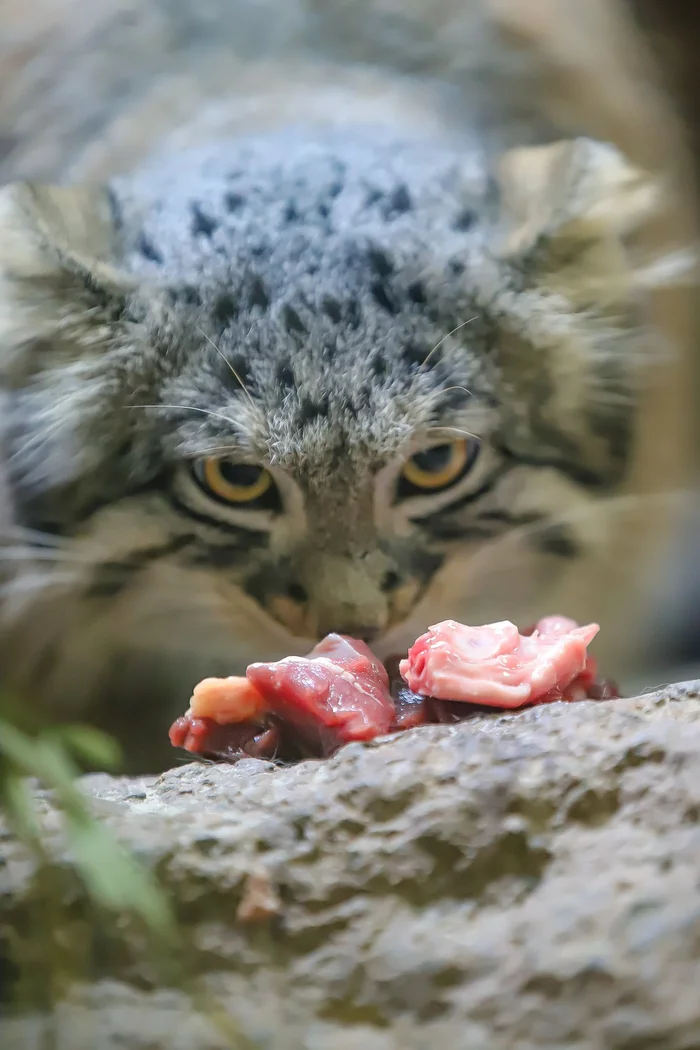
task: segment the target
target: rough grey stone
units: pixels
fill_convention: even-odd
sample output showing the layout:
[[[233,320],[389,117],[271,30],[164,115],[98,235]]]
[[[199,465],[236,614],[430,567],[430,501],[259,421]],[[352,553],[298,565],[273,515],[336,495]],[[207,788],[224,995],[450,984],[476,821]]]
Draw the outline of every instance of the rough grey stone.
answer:
[[[481,716],[455,727],[427,727],[367,746],[350,745],[331,760],[281,768],[251,759],[235,767],[190,764],[153,779],[85,778],[99,814],[158,871],[173,894],[189,947],[187,963],[209,998],[166,988],[134,923],[108,926],[95,919],[70,873],[50,797],[43,794],[52,871],[42,870],[6,832],[0,832],[0,942],[19,965],[20,1010],[0,1020],[0,1046],[13,1050],[41,1050],[49,1024],[56,1050],[215,1050],[236,1044],[217,1025],[212,1002],[231,1015],[246,1038],[239,1045],[284,1050],[649,1050],[696,1050],[700,1045],[700,685],[694,682],[628,701],[547,706],[509,715]],[[50,912],[42,895],[49,883],[55,897]],[[58,964],[72,979],[52,980]]]

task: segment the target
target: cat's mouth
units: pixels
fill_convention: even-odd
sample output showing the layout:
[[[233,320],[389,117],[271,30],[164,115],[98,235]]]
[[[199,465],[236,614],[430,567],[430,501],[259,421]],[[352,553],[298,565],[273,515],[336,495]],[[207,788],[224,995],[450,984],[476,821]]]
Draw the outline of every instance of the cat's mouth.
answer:
[[[386,637],[407,627],[427,590],[427,582],[413,578],[406,579],[394,587],[390,578],[385,589],[369,580],[359,580],[356,595],[346,597],[341,593],[336,597],[308,595],[299,587],[293,593],[273,596],[264,603],[265,612],[290,633],[296,643],[311,641],[314,645],[330,634],[344,635],[361,640],[371,647],[382,646]]]

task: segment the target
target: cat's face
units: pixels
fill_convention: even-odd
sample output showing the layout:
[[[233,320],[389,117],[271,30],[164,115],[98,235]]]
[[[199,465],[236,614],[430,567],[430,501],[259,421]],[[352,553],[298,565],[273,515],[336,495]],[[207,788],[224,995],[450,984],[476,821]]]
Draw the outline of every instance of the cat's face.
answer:
[[[622,238],[649,200],[614,152],[585,142],[513,154],[496,180],[472,157],[360,138],[314,142],[288,135],[184,158],[113,186],[110,193],[12,190],[4,200],[3,297],[4,380],[10,481],[21,525],[80,539],[73,582],[47,587],[36,595],[83,633],[83,649],[192,651],[217,662],[196,672],[234,671],[251,659],[299,651],[331,629],[371,638],[381,653],[404,647],[427,624],[448,616],[516,615],[515,605],[536,611],[538,588],[606,541],[583,511],[623,482],[633,441],[636,370],[643,337]],[[518,561],[498,575],[503,538],[520,537]]]

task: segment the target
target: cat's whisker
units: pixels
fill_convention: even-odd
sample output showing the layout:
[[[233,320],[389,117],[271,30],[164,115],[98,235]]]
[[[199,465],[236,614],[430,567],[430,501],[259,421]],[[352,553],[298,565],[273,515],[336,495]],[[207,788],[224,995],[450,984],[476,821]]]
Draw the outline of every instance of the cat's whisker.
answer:
[[[233,428],[238,430],[238,423],[225,414],[195,406],[159,403],[161,404],[145,404],[126,406],[129,409],[143,409],[160,410],[165,409],[186,411],[190,411],[206,415],[212,418],[223,420]]]
[[[425,366],[431,357],[448,338],[467,325],[478,319],[476,315],[459,324],[441,338],[429,352],[421,364],[421,368],[425,367]]]
[[[74,584],[76,579],[75,575],[71,573],[44,573],[32,576],[26,575],[0,582],[0,598],[4,599],[33,593],[37,591],[44,591],[52,588]]]
[[[478,435],[464,429],[452,426],[436,426],[430,428],[431,433],[439,431],[445,431],[453,435],[457,434],[474,440],[480,440]]]
[[[0,547],[5,538],[18,542],[23,540],[30,544],[47,547],[64,547],[75,543],[76,541],[66,537],[58,536],[55,534],[32,529],[21,526],[10,526],[0,529]]]
[[[440,395],[445,394],[451,391],[460,391],[466,393],[469,397],[474,397],[475,395],[465,387],[460,385],[454,385],[444,388],[440,388]]]
[[[197,329],[212,347],[224,362],[231,372],[252,405],[256,406],[250,393],[236,370],[220,349],[201,327],[197,325]]]
[[[46,561],[87,564],[94,564],[95,559],[79,551],[63,550],[55,548],[37,547],[28,546],[24,547],[3,547],[0,543],[0,561]]]

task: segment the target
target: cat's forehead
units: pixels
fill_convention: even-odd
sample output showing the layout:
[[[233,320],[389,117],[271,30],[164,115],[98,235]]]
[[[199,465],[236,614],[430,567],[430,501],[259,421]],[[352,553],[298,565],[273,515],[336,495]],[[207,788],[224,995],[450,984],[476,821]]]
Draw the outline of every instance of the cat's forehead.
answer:
[[[130,178],[114,180],[123,225],[124,245],[132,267],[155,277],[159,271],[176,280],[208,273],[217,268],[216,256],[245,265],[270,252],[271,243],[293,264],[296,253],[309,249],[309,241],[333,243],[333,234],[349,230],[371,234],[386,228],[393,233],[397,252],[403,240],[409,253],[422,238],[455,235],[456,244],[483,204],[487,187],[482,158],[438,145],[387,140],[385,132],[356,131],[345,134],[301,130],[218,144],[210,150],[198,150],[162,160]]]
[[[215,411],[215,418],[200,415],[183,423],[197,442],[206,431],[206,443],[225,443],[230,437],[229,419],[236,418],[236,437],[252,452],[293,471],[325,477],[328,472],[379,466],[441,426],[449,426],[483,414],[489,388],[484,353],[476,352],[479,336],[474,336],[472,352],[456,344],[439,324],[419,312],[406,311],[390,316],[376,316],[366,298],[358,296],[358,324],[349,326],[306,304],[295,304],[242,325],[238,320],[216,338],[200,339],[197,352],[189,354],[167,389],[167,400]]]
[[[132,268],[165,288],[170,299],[171,329],[164,351],[183,365],[169,393],[181,401],[240,416],[241,398],[251,395],[243,413],[252,446],[284,464],[329,464],[386,458],[427,427],[452,420],[455,408],[470,401],[482,367],[478,354],[450,355],[449,331],[472,315],[468,282],[454,258],[466,255],[485,187],[460,155],[362,138],[312,140],[286,135],[185,157],[165,175],[153,168],[130,187],[118,183],[126,252]],[[217,430],[219,423],[201,421],[195,429]]]

